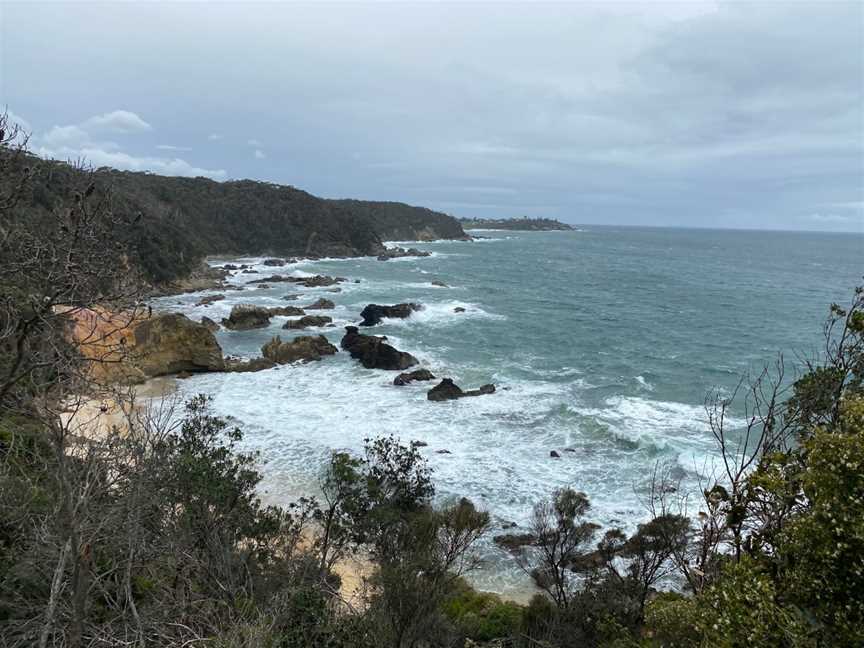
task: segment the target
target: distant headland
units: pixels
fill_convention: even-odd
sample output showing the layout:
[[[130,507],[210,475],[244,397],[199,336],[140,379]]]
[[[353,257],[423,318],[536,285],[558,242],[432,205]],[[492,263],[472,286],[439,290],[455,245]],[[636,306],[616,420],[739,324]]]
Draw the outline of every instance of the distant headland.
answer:
[[[529,218],[492,219],[477,219],[463,218],[458,220],[464,229],[495,229],[521,231],[545,231],[574,230],[572,226],[554,219],[542,218]]]

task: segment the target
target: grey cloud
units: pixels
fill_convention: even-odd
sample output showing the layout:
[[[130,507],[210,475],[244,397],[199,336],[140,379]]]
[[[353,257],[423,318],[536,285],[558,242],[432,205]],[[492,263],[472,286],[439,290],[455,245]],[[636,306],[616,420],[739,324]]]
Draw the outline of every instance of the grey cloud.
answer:
[[[264,4],[251,11],[238,5],[146,4],[65,7],[13,6],[7,18],[43,26],[38,39],[24,30],[10,31],[4,49],[5,99],[43,131],[119,105],[131,107],[157,127],[161,141],[204,142],[198,166],[231,169],[232,175],[292,184],[325,196],[403,200],[472,216],[544,215],[572,222],[864,230],[864,211],[829,205],[861,202],[864,179],[864,6],[858,3],[691,3],[665,4],[430,4]],[[122,140],[122,151],[141,158],[157,144],[152,131],[138,131]],[[209,26],[206,39],[195,28],[205,10]],[[87,94],[78,90],[94,74],[101,82]],[[266,152],[254,134],[266,141],[267,165],[257,163],[255,151]],[[57,100],[34,94],[34,80]],[[812,214],[849,216],[848,220],[811,218]],[[63,106],[71,115],[48,113],[48,106]],[[57,72],[54,60],[77,62]],[[133,36],[139,45],[135,52],[124,46]]]

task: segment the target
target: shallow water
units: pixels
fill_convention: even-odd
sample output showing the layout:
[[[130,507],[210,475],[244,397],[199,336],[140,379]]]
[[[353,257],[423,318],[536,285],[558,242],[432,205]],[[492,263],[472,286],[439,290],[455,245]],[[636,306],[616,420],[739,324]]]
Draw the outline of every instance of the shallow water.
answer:
[[[246,430],[246,445],[261,452],[264,499],[282,505],[300,493],[314,491],[318,473],[333,448],[361,451],[364,437],[387,434],[428,443],[423,452],[434,470],[439,497],[466,496],[491,512],[496,520],[526,524],[533,501],[566,484],[588,493],[596,523],[631,527],[646,516],[640,495],[656,461],[675,461],[691,488],[714,448],[704,422],[703,400],[709,388],[732,389],[741,373],[784,352],[788,357],[815,352],[829,302],[847,303],[864,270],[864,239],[861,235],[587,227],[578,231],[538,233],[483,231],[477,242],[410,243],[434,255],[380,262],[372,258],[304,262],[281,268],[259,267],[260,275],[239,274],[231,280],[238,283],[273,274],[331,274],[361,281],[340,284],[340,293],[276,283],[270,289],[227,292],[227,299],[205,308],[193,306],[202,293],[162,298],[156,307],[219,320],[237,303],[302,306],[324,296],[335,301],[335,328],[316,329],[337,344],[345,325],[356,321],[366,303],[420,302],[427,308],[406,320],[389,320],[369,332],[387,335],[397,348],[411,352],[438,377],[449,376],[465,389],[493,381],[497,394],[444,403],[426,401],[427,384],[393,387],[394,372],[366,370],[342,352],[319,363],[244,374],[205,374],[180,382],[182,393],[211,393],[218,413],[236,418]],[[509,593],[517,592],[525,581],[508,556],[487,542],[483,549],[487,564],[474,580],[483,588]],[[285,318],[275,317],[267,330],[217,333],[225,353],[255,357],[270,336],[308,334],[280,330]],[[282,301],[287,293],[303,293],[298,301]],[[432,287],[433,279],[445,282],[449,288]],[[549,458],[554,448],[562,458]]]

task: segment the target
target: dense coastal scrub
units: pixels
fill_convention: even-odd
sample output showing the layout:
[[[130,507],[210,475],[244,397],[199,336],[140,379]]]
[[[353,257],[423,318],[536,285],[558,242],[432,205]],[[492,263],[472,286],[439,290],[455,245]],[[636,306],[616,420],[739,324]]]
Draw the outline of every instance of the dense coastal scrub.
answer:
[[[15,194],[16,211],[6,213],[5,218],[50,221],[58,208],[69,204],[82,186],[90,186],[97,197],[110,200],[113,213],[126,221],[113,235],[125,243],[132,262],[153,285],[185,278],[200,268],[205,255],[271,254],[280,256],[337,257],[385,254],[384,240],[468,239],[458,222],[448,215],[400,203],[321,199],[297,188],[247,180],[218,182],[203,178],[170,177],[104,168],[91,171],[60,162],[37,159],[19,147],[2,146],[0,150],[4,172],[0,178],[0,191]],[[18,182],[25,175],[28,182]]]
[[[709,396],[706,405],[716,446],[714,473],[707,474],[699,502],[689,501],[665,466],[657,465],[642,524],[631,534],[591,523],[591,494],[561,488],[535,504],[530,529],[507,543],[515,559],[536,585],[538,594],[524,607],[472,589],[464,578],[476,565],[475,542],[490,531],[489,515],[465,499],[437,503],[432,473],[415,445],[370,435],[362,454],[334,453],[320,481],[321,495],[278,508],[261,504],[256,489],[261,480],[255,456],[241,450],[243,430],[210,412],[207,395],[154,408],[127,408],[122,424],[99,437],[84,438],[68,414],[83,411],[81,395],[132,399],[125,387],[94,382],[93,366],[124,361],[124,344],[113,339],[109,355],[84,355],[68,334],[70,313],[102,305],[114,312],[139,313],[149,276],[133,262],[140,240],[128,236],[137,219],[96,186],[91,175],[75,173],[79,182],[35,219],[24,197],[38,172],[4,124],[0,199],[0,646],[164,646],[406,648],[485,645],[523,647],[637,646],[855,646],[864,620],[864,290],[857,290],[849,306],[831,306],[822,348],[794,377],[781,361],[742,381],[737,393]],[[362,557],[374,567],[357,596],[349,598],[340,590],[339,564],[348,557]],[[730,429],[729,419],[744,412],[745,429]]]

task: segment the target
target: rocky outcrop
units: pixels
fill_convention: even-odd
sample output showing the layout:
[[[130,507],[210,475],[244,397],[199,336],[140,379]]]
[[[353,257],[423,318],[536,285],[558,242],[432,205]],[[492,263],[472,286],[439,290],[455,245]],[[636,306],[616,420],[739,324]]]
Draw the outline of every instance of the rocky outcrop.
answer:
[[[321,298],[316,301],[304,307],[304,309],[309,310],[313,310],[334,309],[336,304],[332,301],[325,298]]]
[[[209,330],[214,333],[220,329],[220,325],[209,317],[203,316],[200,321],[202,325],[203,325]]]
[[[230,372],[254,372],[272,368],[277,365],[274,361],[264,357],[260,357],[247,360],[243,360],[238,358],[225,358],[225,371]]]
[[[294,319],[286,321],[282,328],[285,329],[304,329],[310,327],[320,327],[332,323],[332,318],[326,316],[306,315],[298,319]]]
[[[427,399],[431,401],[439,401],[454,400],[465,397],[476,396],[487,394],[491,394],[495,392],[495,386],[492,384],[486,384],[475,390],[464,391],[449,378],[444,378],[441,382],[430,390],[427,394]]]
[[[221,371],[224,367],[222,351],[213,334],[205,325],[194,322],[182,314],[166,313],[142,321],[134,328],[134,343],[133,362],[147,377],[151,377],[186,372]]]
[[[373,326],[379,324],[382,318],[399,318],[403,319],[408,317],[414,312],[422,309],[421,304],[409,303],[399,303],[401,304],[389,305],[368,304],[362,311],[360,315],[363,319],[359,326]]]
[[[284,266],[288,263],[293,263],[297,261],[294,259],[289,260],[278,258],[267,258],[262,263],[263,265],[268,266],[279,267]]]
[[[435,376],[427,369],[420,369],[410,372],[401,373],[394,379],[393,384],[396,386],[403,386],[415,381],[423,381],[434,380]]]
[[[296,362],[305,362],[321,360],[323,356],[336,354],[339,350],[327,341],[323,335],[317,336],[302,336],[283,342],[278,335],[262,347],[262,353],[264,357],[278,364],[284,364]]]
[[[280,307],[273,307],[266,309],[270,316],[300,316],[305,315],[304,309],[292,306],[284,306]]]
[[[321,275],[316,275],[312,277],[298,278],[297,283],[310,288],[317,287],[326,287],[347,281],[347,279],[343,277],[333,277]]]
[[[222,324],[225,328],[231,330],[248,330],[258,328],[263,328],[269,326],[271,313],[269,309],[251,304],[241,304],[233,307],[228,318],[222,318]]]
[[[267,327],[270,323],[270,318],[274,316],[305,316],[305,310],[292,306],[274,307],[268,308],[250,304],[242,304],[233,307],[228,318],[222,318],[222,325],[229,330],[247,330]]]
[[[270,276],[257,279],[247,282],[249,285],[267,283],[265,284],[282,283],[292,283],[310,288],[319,287],[326,287],[348,281],[343,277],[334,277],[323,275],[317,275],[309,277],[298,277],[282,275],[272,275]]]
[[[357,327],[347,326],[345,335],[341,341],[341,347],[350,353],[351,357],[360,361],[364,367],[391,370],[404,370],[419,363],[417,359],[409,353],[400,351],[386,343],[386,337],[365,335],[359,333]]]
[[[383,254],[378,255],[377,259],[380,261],[385,261],[396,258],[411,257],[427,257],[431,256],[431,253],[427,251],[422,251],[415,248],[410,248],[406,249],[401,247],[396,247],[392,248],[388,248]]]
[[[274,283],[296,282],[297,278],[281,275],[272,275],[267,277],[261,278],[247,282],[248,285],[260,284],[265,283],[269,284]]]
[[[202,297],[196,304],[196,306],[207,306],[212,303],[226,299],[224,294],[216,294]]]
[[[496,545],[511,552],[519,552],[523,547],[532,545],[536,543],[537,539],[533,534],[527,533],[521,534],[505,534],[494,536],[493,541]]]

